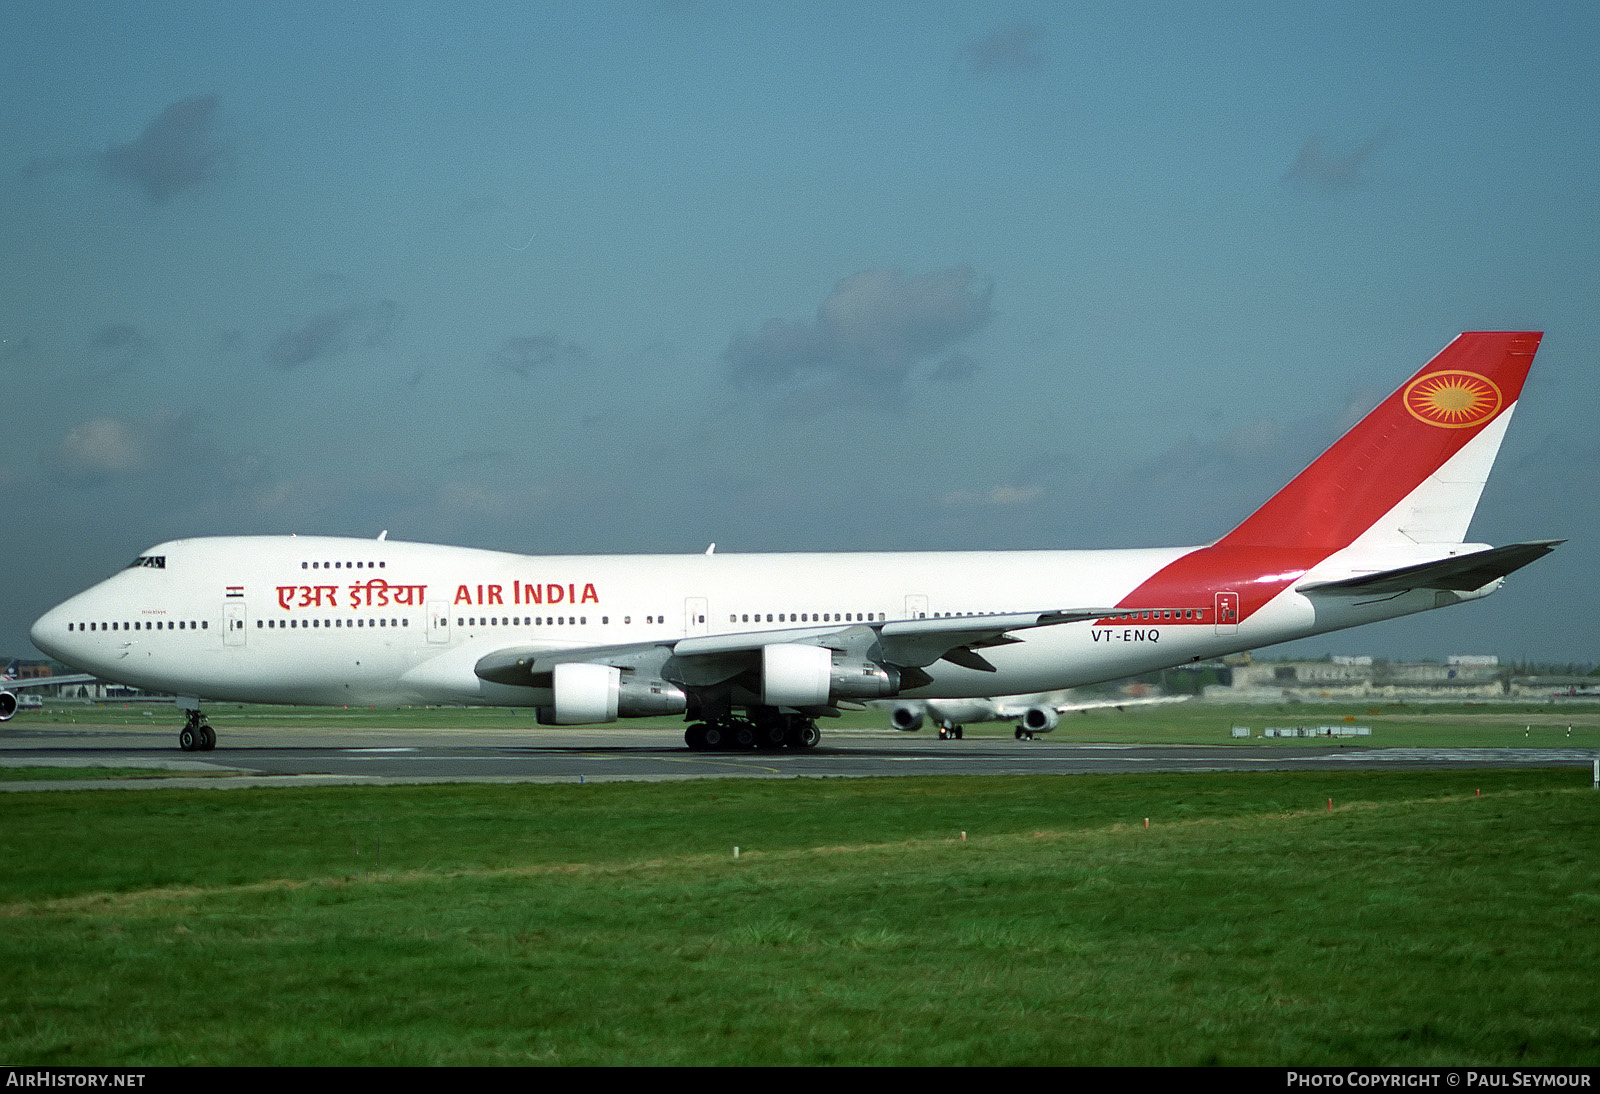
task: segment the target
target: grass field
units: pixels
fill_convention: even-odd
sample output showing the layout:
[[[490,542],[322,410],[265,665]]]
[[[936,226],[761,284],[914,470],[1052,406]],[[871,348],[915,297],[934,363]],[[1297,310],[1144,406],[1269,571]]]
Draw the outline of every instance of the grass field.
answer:
[[[1600,947],[1600,800],[1583,769],[1502,771],[745,781],[633,784],[17,793],[0,798],[0,1058],[27,1065],[290,1064],[1600,1064],[1600,1002],[1592,984]]]

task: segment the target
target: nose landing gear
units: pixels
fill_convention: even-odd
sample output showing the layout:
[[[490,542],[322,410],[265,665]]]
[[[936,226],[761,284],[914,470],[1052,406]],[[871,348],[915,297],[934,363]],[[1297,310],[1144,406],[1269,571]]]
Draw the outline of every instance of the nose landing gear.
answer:
[[[208,751],[215,748],[217,738],[215,732],[206,721],[201,711],[196,707],[185,710],[186,722],[179,735],[179,746],[184,751]]]

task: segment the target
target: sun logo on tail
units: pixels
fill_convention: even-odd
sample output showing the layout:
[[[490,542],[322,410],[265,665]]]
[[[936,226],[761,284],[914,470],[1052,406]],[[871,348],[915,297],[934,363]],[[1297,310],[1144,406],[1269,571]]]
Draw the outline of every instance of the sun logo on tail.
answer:
[[[1484,376],[1461,370],[1443,370],[1420,377],[1408,385],[1402,393],[1402,402],[1413,416],[1428,424],[1448,428],[1463,428],[1480,425],[1493,417],[1501,408],[1502,396],[1498,386]]]

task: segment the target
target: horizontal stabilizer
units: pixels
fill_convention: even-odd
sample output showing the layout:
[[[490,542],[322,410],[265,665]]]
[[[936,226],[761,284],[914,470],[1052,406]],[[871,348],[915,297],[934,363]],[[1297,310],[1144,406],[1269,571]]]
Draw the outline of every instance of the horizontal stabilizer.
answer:
[[[1392,594],[1418,589],[1448,590],[1462,592],[1476,590],[1525,566],[1550,552],[1565,540],[1548,540],[1515,544],[1421,564],[1331,581],[1313,582],[1297,586],[1299,592],[1346,592],[1364,594]]]

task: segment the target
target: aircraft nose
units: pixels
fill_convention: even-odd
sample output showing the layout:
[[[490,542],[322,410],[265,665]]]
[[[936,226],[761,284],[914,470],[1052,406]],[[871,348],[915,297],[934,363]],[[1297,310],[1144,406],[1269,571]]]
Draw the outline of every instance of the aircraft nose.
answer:
[[[51,610],[34,622],[30,630],[30,639],[35,647],[53,659],[68,664],[74,664],[75,660],[71,655],[67,626],[70,601]]]

